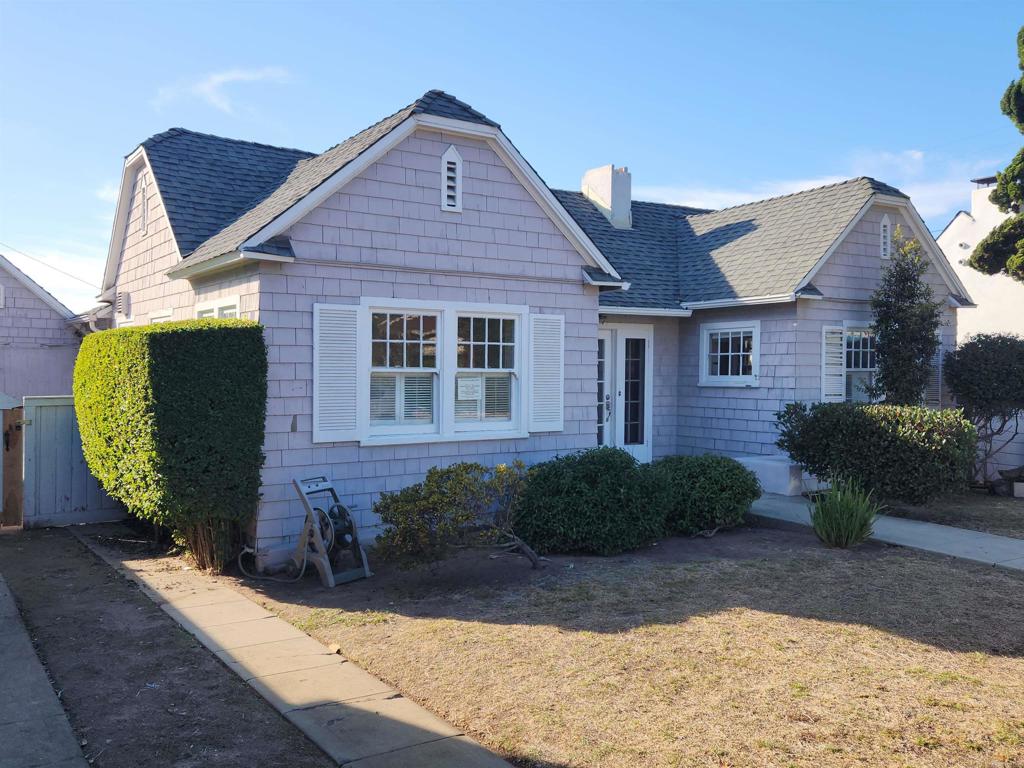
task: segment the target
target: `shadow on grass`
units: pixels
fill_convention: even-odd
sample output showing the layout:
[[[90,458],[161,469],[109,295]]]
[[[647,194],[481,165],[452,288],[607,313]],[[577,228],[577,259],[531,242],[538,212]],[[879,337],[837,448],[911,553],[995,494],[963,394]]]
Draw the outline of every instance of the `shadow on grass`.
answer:
[[[720,533],[712,538],[675,538],[635,553],[617,557],[555,556],[539,571],[532,570],[525,559],[476,549],[464,550],[433,566],[404,570],[370,557],[375,577],[326,590],[310,571],[300,583],[286,584],[229,576],[238,586],[268,600],[315,610],[305,618],[307,632],[317,628],[317,622],[355,624],[385,621],[389,615],[499,624],[554,626],[571,631],[618,633],[639,627],[677,624],[695,616],[710,616],[736,608],[834,623],[867,626],[948,651],[1024,656],[1024,574],[875,543],[850,550],[826,549],[807,528],[778,524],[760,524]],[[332,616],[325,612],[337,610],[346,613]]]

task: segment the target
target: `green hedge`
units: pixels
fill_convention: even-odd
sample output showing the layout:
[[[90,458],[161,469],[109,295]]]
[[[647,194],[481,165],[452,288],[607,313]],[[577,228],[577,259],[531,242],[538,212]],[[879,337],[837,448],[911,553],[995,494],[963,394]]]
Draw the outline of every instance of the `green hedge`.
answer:
[[[73,390],[84,455],[90,469],[111,496],[122,501],[135,516],[169,527],[185,541],[202,567],[221,568],[229,555],[237,527],[246,523],[255,512],[259,492],[267,390],[267,356],[261,325],[243,320],[196,320],[117,329],[86,335],[76,362]]]
[[[755,474],[733,458],[708,454],[695,456],[674,456],[659,460],[652,466],[664,485],[665,497],[666,531],[671,534],[691,535],[699,532],[739,525],[752,504],[761,494],[761,488]]]
[[[807,471],[821,478],[840,477],[852,479],[881,497],[921,503],[939,495],[964,488],[970,475],[977,437],[974,427],[958,409],[935,410],[917,406],[865,405],[846,403],[793,403],[777,414],[780,436],[777,444]]]
[[[609,555],[637,548],[664,535],[665,512],[655,477],[649,466],[641,465],[628,453],[620,449],[602,447],[563,456],[535,466],[528,473],[526,485],[518,499],[515,512],[515,532],[539,553],[579,552]]]

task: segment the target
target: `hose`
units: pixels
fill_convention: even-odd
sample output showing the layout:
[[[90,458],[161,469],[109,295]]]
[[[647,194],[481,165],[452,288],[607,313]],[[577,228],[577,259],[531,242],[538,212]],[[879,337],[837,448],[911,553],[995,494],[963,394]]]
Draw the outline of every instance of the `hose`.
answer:
[[[302,579],[308,562],[309,541],[307,541],[303,551],[302,563],[298,573],[295,577],[284,578],[271,575],[264,575],[248,572],[243,563],[243,556],[247,554],[255,554],[255,549],[244,544],[242,550],[239,554],[237,562],[239,569],[244,576],[256,580],[264,580],[282,583],[294,583]],[[329,556],[335,544],[336,536],[333,522],[327,513],[321,508],[313,508],[314,513],[323,517],[327,524],[327,529],[330,533],[329,537],[330,541],[326,546],[326,551]]]

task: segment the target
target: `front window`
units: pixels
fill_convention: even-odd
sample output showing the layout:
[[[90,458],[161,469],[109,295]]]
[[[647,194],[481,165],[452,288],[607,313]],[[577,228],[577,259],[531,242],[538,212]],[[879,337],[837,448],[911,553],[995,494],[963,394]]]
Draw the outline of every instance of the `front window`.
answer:
[[[748,324],[714,323],[701,325],[701,355],[700,384],[706,386],[757,386],[759,362],[759,321]]]
[[[240,316],[239,312],[240,300],[238,296],[230,296],[212,300],[208,300],[196,305],[195,313],[196,319],[210,319],[214,318],[223,319],[236,319]]]
[[[472,422],[508,422],[512,419],[513,373],[516,363],[516,322],[514,318],[475,316],[459,316],[457,322],[456,354],[457,364],[455,395],[455,422],[461,424]]]
[[[371,372],[370,377],[369,420],[372,428],[386,425],[429,426],[435,423],[435,399],[437,371],[437,339],[438,317],[432,314],[385,312],[372,312],[371,317]]]
[[[845,333],[845,398],[847,402],[869,402],[870,398],[865,388],[873,383],[876,367],[875,335],[868,329],[860,329],[848,328]]]

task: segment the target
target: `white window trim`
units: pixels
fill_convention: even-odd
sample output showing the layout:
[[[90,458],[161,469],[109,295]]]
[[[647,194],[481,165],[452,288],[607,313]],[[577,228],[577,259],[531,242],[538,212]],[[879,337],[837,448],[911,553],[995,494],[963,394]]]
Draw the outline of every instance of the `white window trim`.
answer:
[[[844,402],[859,402],[857,401],[846,400],[845,393],[845,389],[846,377],[852,372],[869,372],[873,374],[871,378],[873,383],[875,374],[877,374],[877,356],[876,359],[876,367],[873,369],[852,369],[847,366],[847,336],[851,331],[860,332],[871,332],[871,325],[870,321],[858,320],[844,320],[842,324],[843,330],[843,368],[844,390]]]
[[[455,146],[451,145],[441,157],[440,200],[440,206],[443,211],[452,212],[462,212],[463,170],[463,162],[461,156]],[[450,205],[447,201],[447,167],[449,162],[455,162],[455,205]]]
[[[884,260],[889,260],[892,256],[892,232],[891,219],[887,213],[882,219],[880,225],[879,245],[880,249],[880,258]]]
[[[152,324],[171,321],[173,318],[173,309],[169,308],[162,308],[164,309],[154,310],[149,313],[149,323]]]
[[[235,306],[238,319],[242,317],[240,298],[237,294],[231,296],[226,296],[197,303],[194,308],[194,314],[197,319],[203,311],[213,311],[213,318],[217,318],[220,310]]]
[[[731,387],[756,388],[760,386],[759,379],[760,355],[760,320],[739,320],[707,323],[700,324],[700,335],[698,369],[698,386],[705,387]],[[710,377],[707,372],[709,335],[713,331],[736,331],[753,330],[753,348],[752,375],[746,376],[720,376]]]
[[[368,446],[499,439],[514,439],[530,436],[526,426],[529,409],[527,380],[530,351],[526,347],[526,329],[530,314],[528,306],[488,304],[461,302],[438,302],[370,297],[362,297],[360,303],[360,335],[358,343],[358,370],[368,372],[359,376],[357,391],[359,444]],[[398,429],[393,425],[370,427],[368,410],[371,362],[370,317],[373,312],[418,312],[436,314],[438,318],[437,383],[435,424],[430,425],[430,431],[411,432]],[[513,412],[511,422],[457,423],[455,419],[455,400],[456,372],[457,320],[460,315],[512,318],[516,320],[516,367],[509,371],[513,377]],[[509,369],[494,369],[495,373]]]
[[[5,304],[6,286],[0,284],[0,309],[5,308]]]

